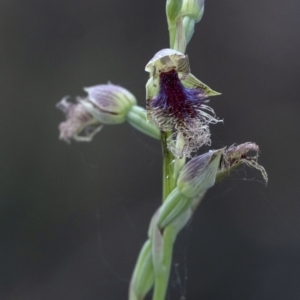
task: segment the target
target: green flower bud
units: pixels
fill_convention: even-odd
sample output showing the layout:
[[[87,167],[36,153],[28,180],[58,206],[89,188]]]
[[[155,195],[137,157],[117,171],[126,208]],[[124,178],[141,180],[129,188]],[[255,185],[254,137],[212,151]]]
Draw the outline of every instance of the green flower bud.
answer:
[[[180,13],[182,6],[182,0],[167,0],[166,5],[166,11],[168,26],[170,41],[170,48],[174,48],[175,36],[176,36],[177,28],[176,30],[178,19],[181,19],[180,14]]]
[[[183,195],[189,198],[193,198],[202,192],[205,191],[214,185],[217,173],[219,168],[221,156],[225,149],[220,150],[210,151],[209,152],[194,158],[189,161],[183,168],[179,175],[177,186]]]
[[[203,15],[204,11],[204,0],[183,0],[183,2],[181,12],[181,16],[184,17],[188,16],[189,18],[194,20],[195,22],[196,23],[200,21]]]
[[[166,11],[168,22],[174,22],[178,16],[181,10],[183,1],[181,0],[167,0],[166,7]]]
[[[80,100],[82,104],[91,115],[102,124],[118,124],[123,123],[126,119],[126,115],[129,110],[136,104],[136,97],[127,90],[122,87],[111,84],[105,85],[99,85],[91,87],[85,88],[84,89],[88,94],[87,98]]]
[[[188,45],[188,43],[192,37],[194,30],[195,24],[200,21],[203,15],[204,11],[204,0],[184,0],[183,3],[181,13],[182,18],[183,16],[183,29],[185,33],[186,44],[187,43]]]

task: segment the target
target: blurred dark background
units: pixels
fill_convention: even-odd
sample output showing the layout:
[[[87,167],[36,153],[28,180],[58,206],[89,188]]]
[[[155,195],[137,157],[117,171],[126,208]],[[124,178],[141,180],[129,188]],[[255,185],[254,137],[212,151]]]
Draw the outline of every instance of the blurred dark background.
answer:
[[[74,143],[70,145],[58,140],[58,124],[65,118],[54,106],[65,95],[85,95],[81,88],[109,81],[126,87],[138,97],[140,105],[144,105],[145,92],[144,88],[148,75],[143,71],[146,64],[158,50],[168,47],[168,35],[165,17],[165,1],[49,0],[0,0],[0,85],[1,89],[0,222],[0,299],[7,300],[94,300],[99,299],[112,300],[127,299],[128,284],[140,248],[145,240],[149,220],[161,201],[161,151],[159,142],[142,135],[128,125],[106,127],[91,143]],[[169,291],[167,299],[235,300],[285,299],[292,300],[300,299],[300,191],[299,187],[300,71],[300,2],[296,0],[208,0],[202,21],[197,25],[195,34],[187,49],[194,75],[223,95],[212,99],[211,104],[224,123],[212,127],[212,148],[250,141],[258,143],[261,149],[260,162],[269,172],[269,183],[266,188],[258,171],[243,166],[229,178],[210,190],[188,226],[182,232],[177,240]]]

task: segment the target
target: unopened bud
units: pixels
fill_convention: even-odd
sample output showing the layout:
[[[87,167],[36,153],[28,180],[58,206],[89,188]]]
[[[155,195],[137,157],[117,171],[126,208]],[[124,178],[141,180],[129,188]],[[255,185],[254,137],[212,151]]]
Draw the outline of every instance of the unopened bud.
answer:
[[[183,168],[179,175],[177,186],[182,194],[189,198],[194,198],[199,194],[205,191],[214,185],[216,177],[217,172],[219,168],[221,156],[224,150],[222,148],[221,150],[209,151],[209,152],[194,158],[189,161]]]
[[[183,3],[182,7],[181,14],[183,18],[183,27],[185,32],[185,36],[186,42],[187,44],[189,42],[194,32],[194,28],[196,23],[200,21],[203,15],[204,11],[204,0],[184,0]]]
[[[182,8],[181,11],[181,15],[184,17],[188,16],[189,18],[194,19],[194,20],[196,23],[200,21],[203,15],[204,11],[204,0],[183,0]]]
[[[183,0],[167,0],[166,5],[166,11],[168,22],[174,22],[178,16],[181,10],[182,6]]]

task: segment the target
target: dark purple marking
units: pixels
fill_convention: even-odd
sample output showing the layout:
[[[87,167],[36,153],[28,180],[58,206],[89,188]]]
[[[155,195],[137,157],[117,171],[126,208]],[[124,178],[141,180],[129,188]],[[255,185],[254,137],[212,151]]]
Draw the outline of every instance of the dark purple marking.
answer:
[[[160,82],[160,89],[158,95],[153,99],[152,104],[152,108],[158,108],[162,110],[169,116],[173,117],[179,121],[187,122],[191,118],[198,118],[199,114],[198,110],[203,103],[206,98],[206,96],[197,89],[193,89],[185,88],[178,77],[178,73],[174,69],[168,72],[163,72],[159,74]]]

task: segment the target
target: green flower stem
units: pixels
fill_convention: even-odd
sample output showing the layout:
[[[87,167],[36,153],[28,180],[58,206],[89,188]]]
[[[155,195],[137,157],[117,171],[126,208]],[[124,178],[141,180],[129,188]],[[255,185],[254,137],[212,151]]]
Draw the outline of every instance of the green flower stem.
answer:
[[[172,258],[173,250],[173,244],[177,234],[177,232],[172,225],[168,225],[163,231],[162,241],[163,245],[161,251],[162,259],[161,263],[158,268],[154,268],[154,285],[153,300],[164,300],[167,290],[171,267]],[[172,132],[161,132],[162,147],[163,153],[163,202],[164,202],[176,186],[176,179],[174,176],[174,163],[175,159],[173,155],[167,147],[167,140],[170,136]]]
[[[163,236],[162,259],[159,270],[155,270],[155,278],[154,287],[153,300],[165,300],[166,292],[167,292],[168,284],[170,273],[172,258],[174,241],[176,237],[177,231],[171,224],[164,229]]]
[[[168,284],[170,274],[173,250],[173,246],[178,230],[172,225],[168,225],[163,231],[162,243],[163,243],[161,251],[162,259],[161,264],[159,268],[154,268],[154,285],[153,300],[165,300]],[[167,147],[167,139],[171,136],[172,132],[161,132],[162,147],[163,153],[163,203],[176,186],[176,180],[181,167],[182,162],[177,162],[174,156]],[[170,48],[174,48],[176,36],[177,29],[178,29],[175,22],[168,22],[168,26],[170,41]],[[176,165],[176,170],[174,170],[174,165]]]
[[[169,41],[171,50],[174,47],[176,34],[176,23],[174,22],[168,24],[169,36]]]
[[[172,153],[168,150],[167,145],[167,139],[171,134],[171,132],[161,132],[162,147],[163,155],[163,201],[164,201],[175,187],[176,186],[176,182],[173,175],[174,167],[174,161],[175,159]]]
[[[182,156],[184,157],[175,159],[174,164],[174,170],[173,177],[175,181],[177,181],[179,173],[184,165],[185,165],[186,159],[185,155]],[[182,136],[179,132],[177,135],[176,146],[178,148],[182,148],[184,145],[184,141]]]
[[[175,40],[173,45],[173,49],[174,49],[182,53],[185,53],[186,48],[186,44],[185,33],[183,27],[182,19],[181,17],[177,19],[176,24],[176,29]]]

